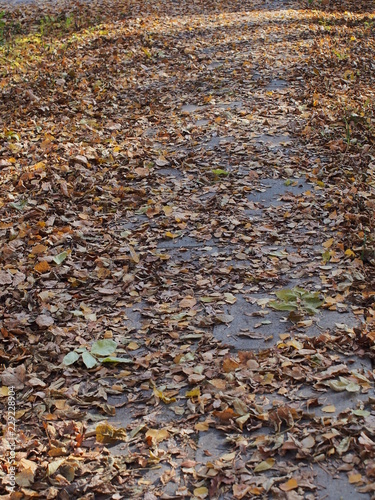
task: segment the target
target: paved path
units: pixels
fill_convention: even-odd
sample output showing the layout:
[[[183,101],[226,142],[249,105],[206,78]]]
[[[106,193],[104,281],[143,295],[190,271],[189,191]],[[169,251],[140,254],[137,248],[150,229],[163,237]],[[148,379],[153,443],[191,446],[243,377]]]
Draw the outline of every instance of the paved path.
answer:
[[[100,169],[92,169],[103,184],[90,201],[98,205],[107,193],[109,201],[100,214],[87,211],[88,203],[79,201],[81,220],[71,213],[70,199],[60,206],[61,227],[71,222],[75,236],[70,241],[87,268],[87,286],[79,288],[85,270],[77,265],[72,286],[70,299],[77,300],[73,321],[82,321],[82,332],[99,327],[121,341],[135,362],[127,371],[105,369],[79,385],[75,371],[65,370],[66,384],[86,410],[88,431],[81,448],[95,457],[95,429],[100,418],[125,429],[131,439],[112,447],[108,465],[123,455],[130,465],[122,471],[129,476],[125,498],[161,499],[180,498],[283,498],[294,500],[371,498],[367,493],[359,495],[347,474],[358,466],[353,437],[346,435],[347,425],[354,436],[358,429],[355,419],[370,403],[368,388],[362,378],[373,372],[369,358],[351,355],[347,342],[362,319],[355,304],[337,300],[310,317],[302,305],[294,316],[272,307],[276,292],[297,287],[312,294],[335,298],[361,274],[349,260],[326,256],[338,232],[328,209],[333,190],[311,173],[329,168],[328,159],[303,134],[307,112],[301,99],[308,75],[304,49],[313,42],[309,16],[300,20],[301,2],[279,1],[222,5],[222,10],[188,2],[168,2],[162,20],[130,10],[115,36],[106,35],[79,47],[83,64],[70,78],[68,70],[59,76],[62,90],[79,80],[79,71],[95,72],[91,95],[85,75],[74,102],[62,94],[58,128],[62,138],[70,136],[74,126],[81,160],[71,161],[83,192],[92,194],[87,157],[96,166],[90,142],[103,153],[103,171],[112,180],[102,180]],[[333,391],[338,376],[353,377],[358,374],[357,391]],[[102,73],[101,61],[107,57],[107,44],[117,46],[111,56],[120,70]],[[98,321],[86,320],[78,310],[85,301],[93,307]],[[84,494],[86,487],[78,480],[67,486],[66,493]],[[116,467],[109,467],[105,485],[110,491],[112,476],[118,480]],[[118,286],[112,294],[107,285],[112,277]],[[87,409],[102,397],[106,398],[91,411]],[[50,118],[41,112],[40,127]],[[100,478],[89,487],[100,489]],[[111,96],[102,100],[99,89]],[[111,155],[114,166],[105,163]],[[91,300],[102,293],[100,301]]]

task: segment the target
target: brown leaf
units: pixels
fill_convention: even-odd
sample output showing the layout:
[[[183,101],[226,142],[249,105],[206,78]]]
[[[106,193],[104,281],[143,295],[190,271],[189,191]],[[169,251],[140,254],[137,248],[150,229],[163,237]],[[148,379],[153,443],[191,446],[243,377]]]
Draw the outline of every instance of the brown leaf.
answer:
[[[228,408],[222,411],[215,411],[213,412],[214,416],[218,418],[223,422],[227,423],[231,420],[236,418],[237,417],[240,415],[230,408]]]
[[[1,270],[0,273],[0,285],[11,284],[13,280],[12,275],[7,271]]]
[[[197,301],[194,297],[188,296],[185,297],[185,298],[181,300],[179,304],[181,308],[191,308],[196,305]]]
[[[282,483],[279,486],[279,487],[282,491],[287,492],[295,489],[298,488],[298,483],[296,479],[294,478],[292,478],[287,481],[288,482]]]
[[[157,444],[169,438],[170,436],[169,432],[165,429],[149,429],[146,433],[146,439],[147,437],[150,442],[151,439],[152,444]]]
[[[240,367],[240,363],[237,362],[237,361],[230,357],[226,357],[223,362],[223,370],[225,373],[229,373],[233,371],[234,371]]]
[[[1,380],[3,385],[9,387],[13,386],[17,389],[23,389],[26,375],[26,368],[24,364],[23,364],[14,368],[12,367],[5,369],[1,375]]]
[[[116,428],[109,424],[110,423],[105,422],[97,425],[96,428],[96,441],[103,444],[115,443],[117,441],[126,441],[127,439],[126,430],[123,428]]]
[[[35,321],[40,328],[47,328],[52,325],[54,324],[54,319],[49,315],[43,314],[36,317]]]
[[[44,253],[48,250],[48,247],[42,244],[37,244],[32,248],[32,252],[34,255],[38,255]]]
[[[38,262],[34,267],[35,270],[40,273],[45,273],[49,271],[51,269],[49,263],[46,261],[40,261],[42,262]]]

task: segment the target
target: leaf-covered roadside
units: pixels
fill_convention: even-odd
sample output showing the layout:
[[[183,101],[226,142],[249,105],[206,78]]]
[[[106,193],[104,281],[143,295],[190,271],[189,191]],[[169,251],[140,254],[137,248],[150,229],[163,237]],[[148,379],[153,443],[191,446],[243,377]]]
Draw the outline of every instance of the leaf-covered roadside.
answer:
[[[17,392],[17,489],[11,498],[253,498],[322,498],[318,473],[333,469],[364,494],[374,495],[375,459],[374,373],[372,367],[375,333],[374,282],[374,138],[373,91],[374,17],[365,3],[356,3],[357,12],[337,1],[317,11],[302,2],[274,2],[265,9],[264,2],[146,2],[75,4],[67,10],[51,5],[46,11],[28,7],[5,13],[9,29],[3,36],[0,83],[1,253],[1,401],[6,409],[8,386]],[[259,308],[250,315],[260,320],[253,329],[235,329],[231,307],[242,300]],[[344,314],[350,309],[358,320],[356,328],[335,320],[314,336],[307,333],[321,312]],[[280,179],[285,191],[270,208],[252,194],[266,191],[264,179]],[[265,340],[261,350],[251,347],[274,310],[284,330]],[[236,348],[214,336],[219,324],[234,336],[248,339],[248,349]],[[8,478],[6,420],[3,412],[2,485],[5,494]],[[264,130],[272,137],[282,133],[283,151],[268,145]],[[271,86],[276,76],[289,84],[281,91]]]

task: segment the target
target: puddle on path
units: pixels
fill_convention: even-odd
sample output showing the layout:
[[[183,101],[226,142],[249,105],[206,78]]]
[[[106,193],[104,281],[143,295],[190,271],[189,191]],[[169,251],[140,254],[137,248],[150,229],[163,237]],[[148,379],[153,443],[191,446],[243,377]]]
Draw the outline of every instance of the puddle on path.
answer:
[[[202,119],[198,120],[193,124],[198,127],[199,126],[205,126],[209,124],[209,120],[205,119]]]
[[[359,494],[354,485],[349,483],[347,475],[343,473],[339,473],[335,470],[330,471],[324,467],[320,467],[317,463],[311,466],[316,474],[314,484],[318,486],[318,498],[329,500],[353,500],[358,499],[365,500],[370,499],[370,494]]]
[[[310,327],[298,329],[292,322],[287,320],[288,313],[274,310],[258,304],[254,299],[269,299],[274,300],[274,295],[262,293],[253,293],[247,301],[244,296],[238,295],[237,302],[230,306],[224,306],[223,310],[225,314],[230,314],[234,318],[232,323],[215,325],[213,332],[215,338],[239,350],[260,350],[277,344],[280,340],[280,334],[289,333],[293,336],[304,335],[311,337],[318,335],[323,332],[335,328],[335,324],[344,324],[351,328],[358,325],[358,319],[350,312],[341,313],[321,309],[316,316],[306,316],[306,320],[311,319],[312,323]],[[299,286],[304,287],[300,282]]]
[[[175,169],[171,167],[163,167],[156,170],[156,174],[159,175],[166,176],[170,176],[174,177],[178,179],[182,179],[183,177],[183,175],[181,171],[177,169]]]
[[[231,109],[242,108],[243,106],[243,102],[241,101],[232,101],[234,102],[222,103],[215,105],[219,108],[227,109]]]
[[[282,90],[288,87],[289,85],[290,84],[286,81],[282,79],[273,79],[265,88],[265,90],[269,91]]]
[[[223,66],[223,62],[217,61],[212,61],[207,67],[208,70],[213,70],[219,68]]]
[[[262,134],[251,141],[249,142],[254,142],[259,145],[265,145],[272,149],[290,145],[292,142],[290,136],[287,134],[274,135]]]
[[[222,137],[218,136],[213,136],[207,143],[203,144],[203,147],[207,149],[213,149],[234,142],[235,138],[232,136],[226,136]]]
[[[303,194],[306,191],[310,189],[309,184],[303,179],[292,180],[292,184],[287,185],[285,180],[281,179],[265,179],[260,182],[260,187],[253,191],[248,196],[248,202],[260,203],[263,207],[274,206],[279,206],[284,204],[286,200],[278,199],[289,193],[295,196]]]
[[[198,447],[196,451],[196,461],[204,464],[208,462],[212,462],[220,458],[220,457],[231,450],[226,444],[225,439],[225,434],[217,430],[213,429],[209,429],[208,431],[199,433]]]
[[[160,241],[157,247],[159,249],[171,249],[190,248],[194,248],[206,246],[206,244],[199,241],[191,237],[187,236],[180,237],[182,238],[169,239],[164,241]]]
[[[195,112],[203,109],[201,106],[192,104],[186,104],[182,106],[181,107],[181,112],[186,113],[186,114],[193,113]]]

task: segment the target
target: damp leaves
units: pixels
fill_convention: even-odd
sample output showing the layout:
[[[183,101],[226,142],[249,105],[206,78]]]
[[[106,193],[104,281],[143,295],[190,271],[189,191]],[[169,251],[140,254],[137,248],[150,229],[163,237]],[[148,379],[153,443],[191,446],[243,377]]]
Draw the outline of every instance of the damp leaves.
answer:
[[[5,415],[16,392],[18,484],[25,496],[54,498],[85,497],[89,493],[98,498],[263,498],[323,496],[321,470],[340,470],[339,489],[374,494],[374,377],[372,366],[375,337],[374,250],[374,161],[373,38],[374,15],[365,1],[312,1],[266,2],[253,0],[242,8],[234,1],[145,1],[93,0],[89,2],[53,2],[0,7],[0,113],[3,118],[0,133],[0,227],[1,343],[0,404]],[[10,472],[6,454],[0,460],[3,471]],[[5,433],[0,444],[5,449],[10,445]]]

